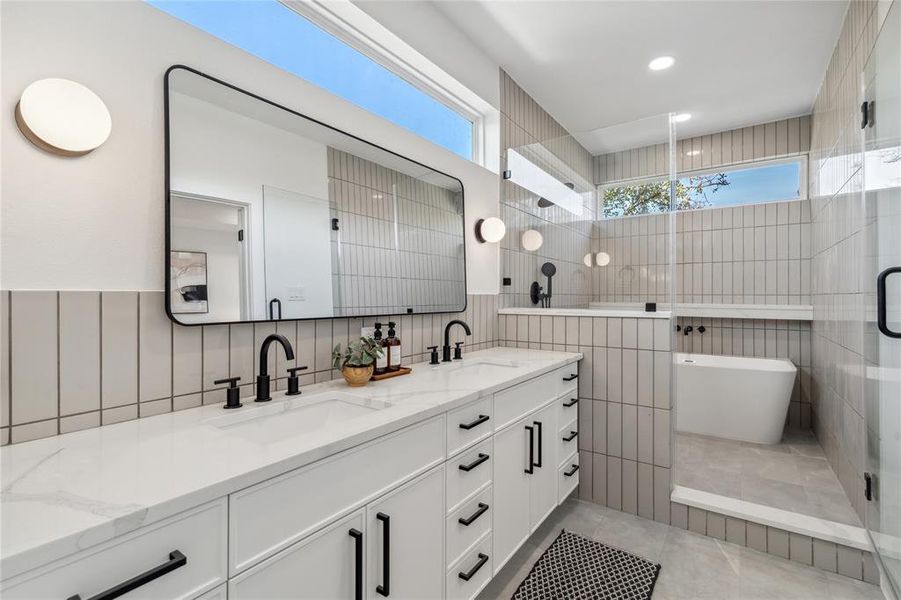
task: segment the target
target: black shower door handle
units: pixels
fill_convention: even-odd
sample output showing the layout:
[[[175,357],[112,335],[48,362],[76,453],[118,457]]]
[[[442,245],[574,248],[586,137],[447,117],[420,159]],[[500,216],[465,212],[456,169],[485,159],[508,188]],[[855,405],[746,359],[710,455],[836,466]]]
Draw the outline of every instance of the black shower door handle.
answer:
[[[901,339],[901,332],[891,330],[888,326],[887,320],[886,281],[891,274],[901,274],[901,266],[895,266],[884,270],[877,276],[877,323],[879,331],[888,337]]]

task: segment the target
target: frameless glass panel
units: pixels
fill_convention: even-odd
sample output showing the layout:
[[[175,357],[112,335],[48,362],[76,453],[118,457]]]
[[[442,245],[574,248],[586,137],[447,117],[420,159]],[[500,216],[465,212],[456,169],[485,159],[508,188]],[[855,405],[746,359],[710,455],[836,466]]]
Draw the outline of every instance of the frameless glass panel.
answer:
[[[150,4],[286,71],[292,73],[462,156],[471,161],[473,141],[472,123],[461,115],[275,0],[239,1],[196,1],[147,0]]]

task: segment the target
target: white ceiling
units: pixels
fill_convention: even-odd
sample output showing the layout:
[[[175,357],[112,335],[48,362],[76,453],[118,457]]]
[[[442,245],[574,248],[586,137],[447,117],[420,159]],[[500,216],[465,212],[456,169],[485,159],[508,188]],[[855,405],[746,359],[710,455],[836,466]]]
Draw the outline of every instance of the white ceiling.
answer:
[[[594,154],[663,141],[666,136],[665,119],[646,119],[670,111],[691,113],[694,118],[678,127],[679,138],[734,128],[809,113],[836,41],[847,5],[845,0],[633,1],[608,1],[536,0],[530,1],[460,0],[435,2],[435,6],[506,70],[520,85]],[[649,60],[662,55],[675,56],[677,63],[667,71],[651,72],[647,67]]]

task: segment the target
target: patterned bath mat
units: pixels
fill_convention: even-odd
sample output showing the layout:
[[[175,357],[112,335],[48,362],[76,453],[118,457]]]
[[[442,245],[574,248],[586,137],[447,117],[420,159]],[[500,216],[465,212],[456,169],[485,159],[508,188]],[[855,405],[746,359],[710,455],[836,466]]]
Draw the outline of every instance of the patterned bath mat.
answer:
[[[651,597],[661,566],[629,553],[563,530],[553,543],[540,557],[513,596],[513,600],[647,600]]]

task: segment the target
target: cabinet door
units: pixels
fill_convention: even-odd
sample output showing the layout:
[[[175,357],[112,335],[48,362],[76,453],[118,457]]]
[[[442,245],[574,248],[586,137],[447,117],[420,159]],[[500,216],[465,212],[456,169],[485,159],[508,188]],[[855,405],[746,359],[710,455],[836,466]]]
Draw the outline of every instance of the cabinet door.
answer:
[[[494,560],[493,565],[496,573],[502,567],[513,553],[530,534],[530,479],[533,475],[527,474],[527,470],[536,471],[530,467],[530,444],[534,435],[534,428],[531,424],[531,419],[522,419],[494,436],[494,514],[493,526]]]
[[[534,473],[529,477],[530,493],[530,531],[534,530],[557,505],[557,460],[556,451],[558,444],[556,443],[557,427],[556,419],[557,411],[556,403],[552,403],[531,416],[529,421],[535,429],[535,462]]]
[[[286,599],[335,600],[361,600],[365,564],[364,511],[360,510],[242,573],[230,581],[228,597],[233,600]]]
[[[367,597],[376,600],[383,598],[424,600],[444,597],[445,472],[441,466],[367,506]]]

